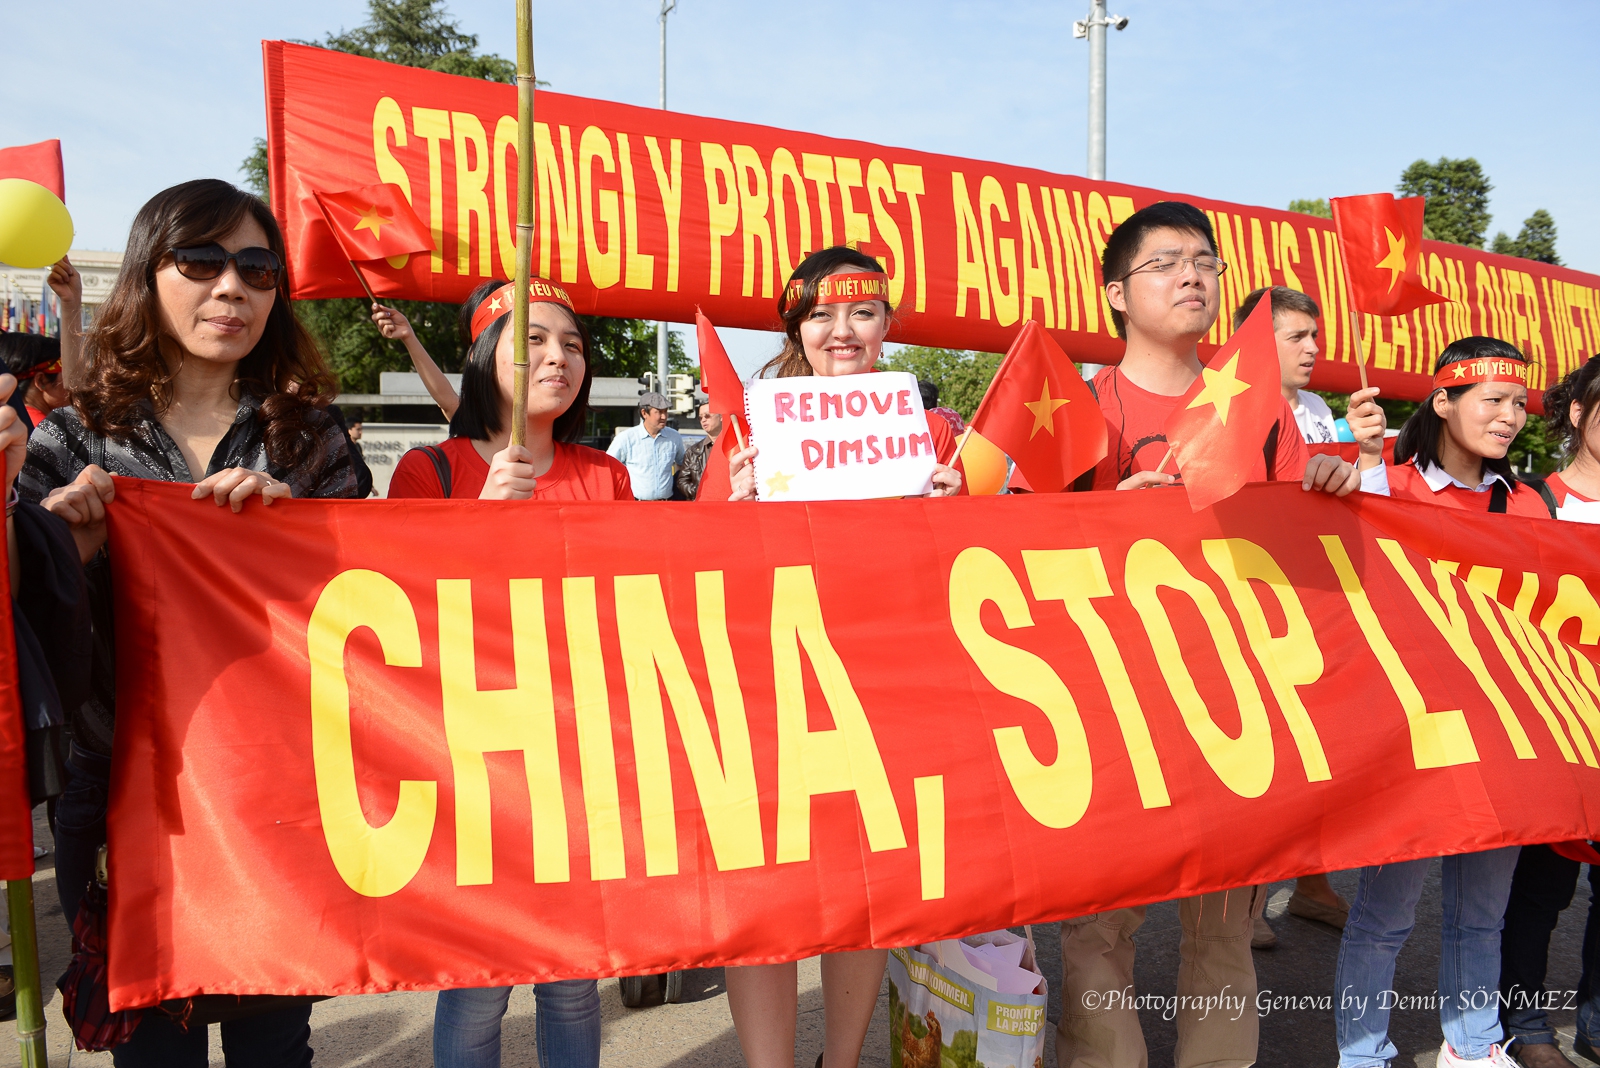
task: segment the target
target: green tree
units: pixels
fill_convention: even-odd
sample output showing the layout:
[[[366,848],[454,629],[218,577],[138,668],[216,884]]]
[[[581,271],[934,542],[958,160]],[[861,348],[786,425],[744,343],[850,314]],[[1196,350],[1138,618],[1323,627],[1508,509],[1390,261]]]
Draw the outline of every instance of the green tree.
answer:
[[[1496,234],[1491,247],[1492,251],[1556,265],[1562,262],[1556,251],[1557,229],[1552,216],[1543,208],[1535,210],[1524,222],[1518,235],[1513,239],[1502,231]]]
[[[1325,198],[1316,199],[1294,199],[1289,202],[1287,210],[1294,212],[1311,215],[1331,220],[1332,215],[1330,206]]]
[[[1002,358],[1001,354],[919,346],[908,346],[879,360],[878,366],[885,370],[910,372],[920,380],[932,382],[939,390],[940,404],[958,411],[967,420],[973,415],[996,371]]]
[[[496,55],[477,53],[478,36],[461,32],[458,24],[448,17],[445,0],[368,0],[368,22],[354,29],[328,35],[321,44],[326,48],[397,64],[504,83],[515,82],[516,63]]]
[[[653,321],[582,316],[592,342],[590,362],[595,376],[635,378],[656,370],[657,346],[657,327]],[[686,373],[694,370],[686,356],[681,335],[669,331],[668,365],[671,373]]]
[[[516,64],[497,55],[478,53],[478,37],[464,32],[450,16],[444,0],[368,0],[368,22],[309,44],[389,62],[497,82],[514,83]],[[368,302],[361,298],[296,301],[296,315],[323,347],[345,393],[377,393],[381,372],[411,370],[410,359],[400,345],[386,341],[370,323]],[[593,342],[594,375],[636,377],[655,367],[656,325],[642,320],[584,317]],[[458,326],[458,307],[447,302],[389,301],[409,318],[420,342],[446,372],[459,371],[467,343]],[[266,201],[269,197],[267,146],[259,137],[240,168],[246,186]],[[689,369],[680,337],[669,334],[669,365],[675,372]]]
[[[1475,158],[1453,159],[1442,157],[1434,164],[1418,158],[1402,174],[1397,189],[1404,196],[1425,196],[1427,200],[1424,217],[1425,237],[1482,249],[1490,217],[1488,201],[1492,185]]]

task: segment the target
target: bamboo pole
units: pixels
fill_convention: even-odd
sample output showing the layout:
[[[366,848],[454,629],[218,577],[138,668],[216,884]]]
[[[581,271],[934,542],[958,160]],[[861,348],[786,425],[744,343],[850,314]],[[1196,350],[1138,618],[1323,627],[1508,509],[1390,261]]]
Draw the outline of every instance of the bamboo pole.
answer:
[[[16,1035],[23,1068],[47,1068],[46,1038],[38,955],[32,879],[6,881],[6,888],[13,948],[13,963],[16,1000]]]
[[[517,0],[518,187],[513,319],[514,377],[512,404],[511,444],[522,446],[526,440],[527,391],[529,372],[528,347],[528,299],[533,235],[534,189],[536,167],[534,141],[534,69],[531,0]]]

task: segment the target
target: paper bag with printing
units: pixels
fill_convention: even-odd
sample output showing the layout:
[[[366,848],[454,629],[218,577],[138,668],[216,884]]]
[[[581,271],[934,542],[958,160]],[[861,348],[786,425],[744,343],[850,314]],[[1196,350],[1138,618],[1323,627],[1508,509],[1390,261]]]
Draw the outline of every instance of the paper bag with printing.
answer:
[[[1038,969],[1030,942],[1004,930],[891,951],[888,967],[890,986],[890,1066],[899,1068],[1043,1068],[1047,995],[1046,981]]]

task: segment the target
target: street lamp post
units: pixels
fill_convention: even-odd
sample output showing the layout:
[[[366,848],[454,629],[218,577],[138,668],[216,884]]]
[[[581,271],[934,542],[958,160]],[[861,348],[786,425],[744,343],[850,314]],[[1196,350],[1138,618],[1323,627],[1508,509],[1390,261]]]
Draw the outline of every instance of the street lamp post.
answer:
[[[1073,33],[1076,39],[1088,38],[1090,50],[1088,100],[1088,149],[1087,176],[1093,180],[1105,180],[1106,124],[1106,27],[1113,27],[1119,31],[1125,29],[1129,21],[1125,16],[1107,15],[1105,0],[1092,0],[1092,7],[1088,18],[1074,22]]]
[[[660,108],[665,110],[667,105],[667,15],[676,8],[677,0],[661,0],[659,19],[660,33]],[[658,381],[664,384],[667,380],[669,347],[668,327],[664,320],[657,324],[657,371]]]

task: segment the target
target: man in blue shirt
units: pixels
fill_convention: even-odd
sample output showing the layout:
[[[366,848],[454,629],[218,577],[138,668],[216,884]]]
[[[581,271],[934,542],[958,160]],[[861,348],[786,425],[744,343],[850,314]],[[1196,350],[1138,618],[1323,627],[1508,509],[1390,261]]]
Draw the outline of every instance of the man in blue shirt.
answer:
[[[677,431],[668,426],[668,399],[658,392],[647,392],[640,396],[641,424],[617,432],[607,453],[624,463],[628,469],[633,493],[636,500],[666,500],[672,498],[674,469],[684,460],[686,448],[684,441]]]

